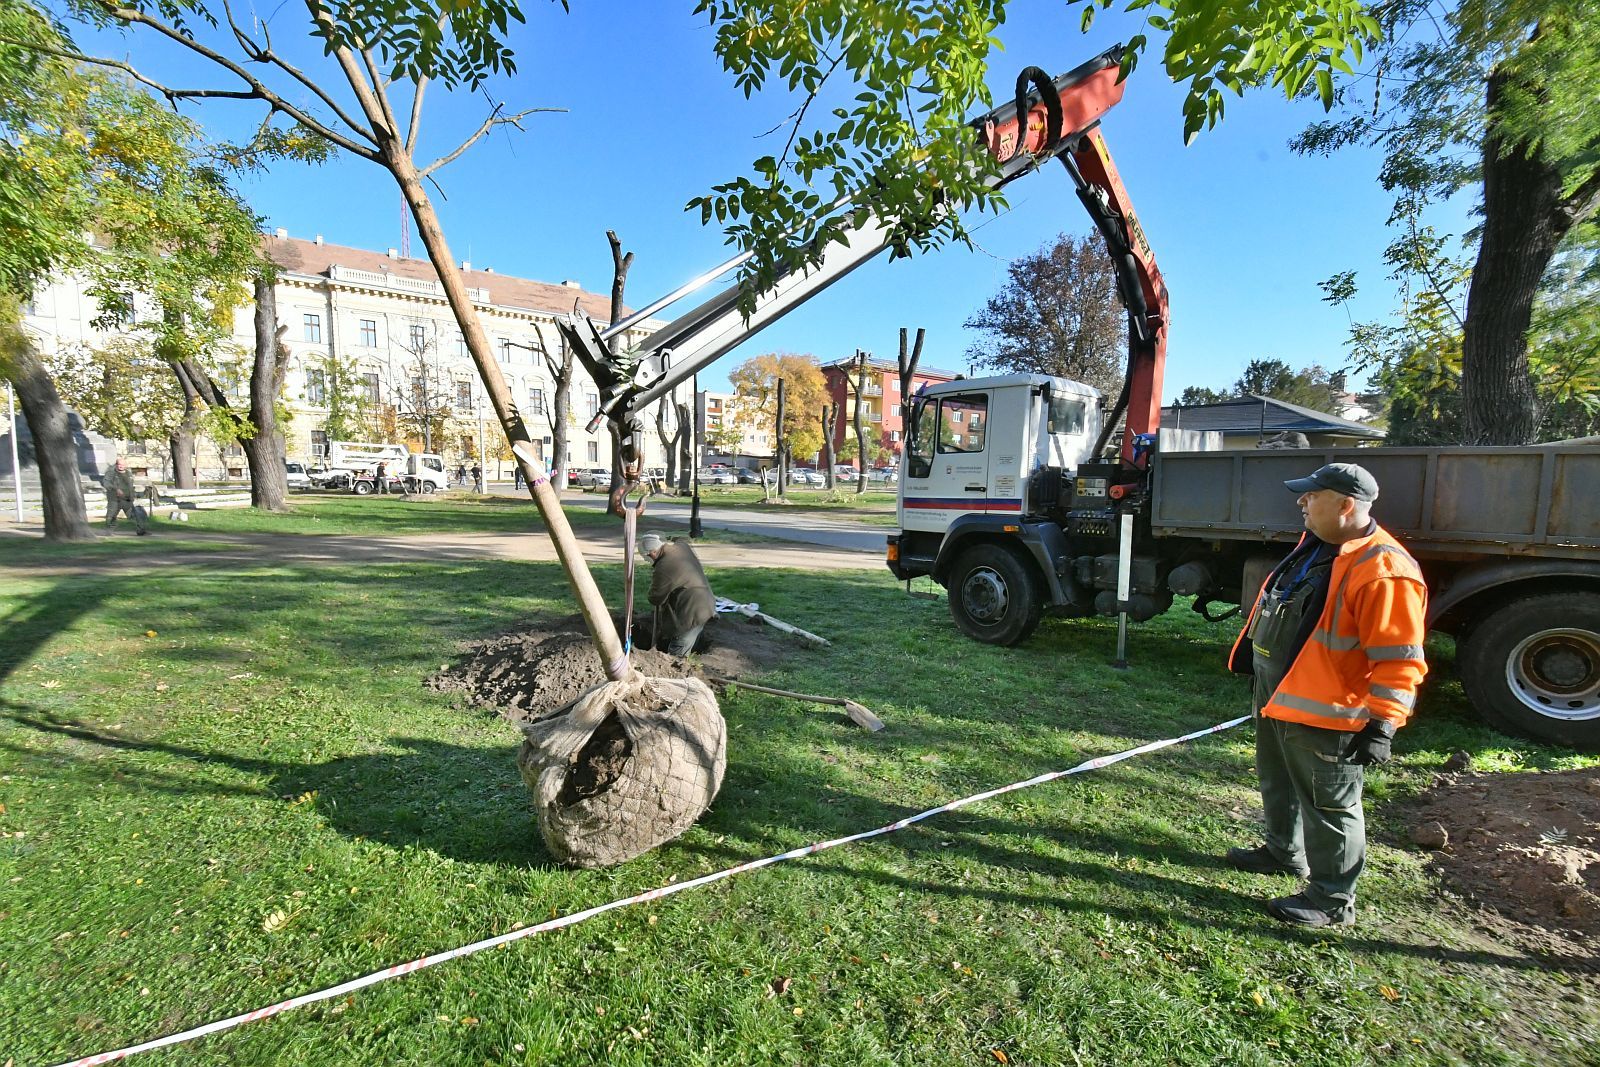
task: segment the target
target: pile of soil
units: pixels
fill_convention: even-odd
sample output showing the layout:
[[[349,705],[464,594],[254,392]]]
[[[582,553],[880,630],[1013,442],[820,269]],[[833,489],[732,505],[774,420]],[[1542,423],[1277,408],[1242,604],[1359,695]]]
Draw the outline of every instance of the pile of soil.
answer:
[[[531,622],[525,627],[491,639],[462,644],[460,657],[427,680],[430,689],[463,694],[472,705],[493,709],[514,723],[537,721],[566,707],[584,693],[607,680],[581,615]],[[718,615],[706,625],[692,661],[651,650],[650,615],[635,619],[633,665],[640,672],[651,677],[713,676],[740,679],[777,665],[815,646],[740,615]]]
[[[1564,772],[1479,775],[1467,773],[1441,776],[1420,801],[1411,832],[1413,841],[1435,851],[1435,862],[1445,881],[1511,923],[1504,932],[1532,949],[1593,958],[1600,964],[1600,767]]]

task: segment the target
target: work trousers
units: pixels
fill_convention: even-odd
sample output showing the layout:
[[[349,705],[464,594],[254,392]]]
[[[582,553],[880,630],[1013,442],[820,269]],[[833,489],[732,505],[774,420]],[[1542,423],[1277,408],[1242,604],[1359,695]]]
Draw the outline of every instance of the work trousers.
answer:
[[[1354,735],[1260,716],[1258,700],[1256,717],[1256,762],[1266,823],[1265,847],[1279,860],[1298,865],[1302,857],[1311,874],[1305,894],[1316,907],[1335,915],[1354,908],[1356,883],[1364,867],[1366,840],[1362,803],[1364,767],[1346,761],[1343,754]]]
[[[145,518],[131,498],[126,498],[116,494],[107,494],[107,507],[106,522],[108,526],[115,524],[120,514],[125,513],[134,523],[137,530],[142,530],[146,528]]]
[[[684,632],[671,636],[666,645],[666,651],[671,655],[679,657],[686,656],[692,652],[704,627],[703,624]]]

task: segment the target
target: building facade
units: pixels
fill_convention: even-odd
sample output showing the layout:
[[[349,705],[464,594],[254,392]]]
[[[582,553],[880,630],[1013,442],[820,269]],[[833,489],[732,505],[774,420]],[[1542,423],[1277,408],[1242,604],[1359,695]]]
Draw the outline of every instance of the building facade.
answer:
[[[283,398],[290,417],[284,427],[287,459],[315,463],[336,439],[394,442],[442,455],[450,467],[482,461],[491,474],[512,471],[511,455],[434,268],[426,259],[401,257],[395,249],[378,252],[289,237],[282,229],[264,239],[266,253],[279,270],[275,291],[278,319],[290,355]],[[609,298],[585,291],[575,282],[549,284],[462,265],[462,273],[509,390],[547,467],[553,460],[555,385],[545,353],[559,364],[561,340],[554,319],[577,307],[602,323],[610,318]],[[25,322],[46,356],[66,345],[100,346],[115,334],[91,325],[99,310],[77,279],[60,277],[35,295]],[[580,365],[574,364],[569,396],[567,461],[574,467],[599,467],[611,464],[611,439],[604,424],[589,433],[585,427],[599,408],[599,392]],[[248,371],[255,350],[253,303],[237,310],[230,352],[240,369],[226,376],[238,405],[248,405]],[[227,480],[248,477],[240,447],[197,442],[196,465],[200,478]],[[136,467],[155,477],[171,477],[166,441],[121,442]],[[662,466],[659,441],[646,433],[645,466]],[[625,343],[635,343],[662,324],[648,319],[626,334]]]
[[[903,449],[905,421],[909,414],[910,398],[901,396],[898,364],[869,358],[866,387],[861,401],[869,445],[897,460]],[[855,378],[859,362],[858,357],[848,357],[822,366],[829,402],[840,414],[834,433],[834,448],[838,449],[855,438],[855,391],[850,383]],[[911,380],[912,397],[922,386],[955,380],[956,374],[931,368],[919,367]]]

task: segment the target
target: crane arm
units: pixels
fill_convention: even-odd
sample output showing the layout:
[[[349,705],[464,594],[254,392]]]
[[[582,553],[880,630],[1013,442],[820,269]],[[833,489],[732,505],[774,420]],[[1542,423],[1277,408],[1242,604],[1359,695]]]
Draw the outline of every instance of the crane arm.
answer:
[[[979,141],[1000,164],[985,180],[987,187],[998,190],[1052,158],[1062,159],[1116,260],[1119,288],[1130,318],[1130,379],[1137,364],[1147,382],[1135,393],[1143,398],[1153,379],[1154,418],[1159,419],[1160,366],[1165,338],[1166,290],[1097,128],[1100,118],[1122,98],[1120,45],[1052,80],[1037,68],[1027,68],[1018,80],[1016,98],[970,123]],[[637,464],[641,411],[737,345],[875,257],[892,244],[892,228],[869,214],[862,223],[846,226],[843,241],[830,243],[810,269],[786,272],[771,287],[755,295],[752,312],[745,314],[747,288],[733,285],[664,325],[628,351],[613,354],[611,344],[623,331],[747,260],[746,252],[616,324],[604,329],[580,311],[557,318],[557,328],[600,391],[599,411],[588,428],[608,418],[621,429],[625,463]],[[853,208],[844,199],[825,210],[827,214]]]

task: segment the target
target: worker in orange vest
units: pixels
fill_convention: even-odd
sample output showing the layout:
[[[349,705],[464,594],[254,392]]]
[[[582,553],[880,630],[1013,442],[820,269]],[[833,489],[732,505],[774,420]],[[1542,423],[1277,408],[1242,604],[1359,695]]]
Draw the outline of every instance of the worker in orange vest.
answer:
[[[1362,803],[1365,766],[1389,761],[1394,732],[1408,720],[1427,669],[1423,651],[1427,593],[1418,563],[1369,516],[1379,488],[1371,473],[1354,463],[1333,463],[1284,484],[1297,494],[1307,533],[1266,580],[1229,658],[1232,671],[1253,675],[1257,769],[1266,823],[1263,846],[1229,849],[1226,859],[1235,868],[1258,873],[1289,873],[1308,879],[1301,892],[1267,901],[1267,912],[1283,922],[1305,927],[1352,924],[1355,920],[1355,886],[1365,864],[1365,830]]]

